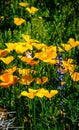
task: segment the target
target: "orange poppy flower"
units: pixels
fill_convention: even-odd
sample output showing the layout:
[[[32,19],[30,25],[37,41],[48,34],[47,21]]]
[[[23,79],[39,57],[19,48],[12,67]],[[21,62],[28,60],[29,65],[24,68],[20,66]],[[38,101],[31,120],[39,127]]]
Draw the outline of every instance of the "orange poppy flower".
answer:
[[[33,58],[21,57],[21,60],[32,66],[36,66],[34,65],[38,64],[39,61],[37,60],[33,60]]]
[[[25,22],[25,19],[21,18],[14,18],[14,23],[18,26],[19,26]]]
[[[14,66],[9,69],[1,71],[1,73],[5,73],[12,74],[16,71],[17,67],[15,66]]]
[[[36,80],[36,84],[43,84],[47,82],[48,81],[48,77],[44,76],[41,78],[38,77],[34,80]]]
[[[1,83],[0,81],[0,86],[4,88],[6,88],[10,87],[10,86],[15,84],[16,82],[17,84],[18,78],[18,77],[11,74],[5,73],[6,74],[2,74],[0,77]]]
[[[6,65],[7,63],[7,65],[13,61],[14,57],[13,56],[9,56],[5,58],[0,58],[0,60],[2,60]]]
[[[34,79],[33,77],[32,79],[32,76],[25,75],[23,76],[22,77],[19,81],[21,84],[26,85],[30,85],[32,81],[33,83]]]
[[[9,50],[7,49],[3,49],[5,50],[0,50],[0,57],[5,57],[9,52]]]
[[[37,84],[41,84],[41,78],[38,77],[35,79],[36,83]]]
[[[47,60],[51,59],[56,58],[57,54],[56,51],[56,47],[54,46],[49,46],[51,47],[46,47],[46,49],[44,51],[35,53],[34,59],[35,58],[40,58],[38,59],[45,61],[43,60]]]

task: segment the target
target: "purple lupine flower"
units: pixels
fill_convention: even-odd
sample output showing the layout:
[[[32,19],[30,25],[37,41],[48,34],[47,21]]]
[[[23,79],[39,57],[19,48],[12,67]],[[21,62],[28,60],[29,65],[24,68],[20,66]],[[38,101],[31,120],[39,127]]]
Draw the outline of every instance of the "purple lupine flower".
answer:
[[[60,75],[59,78],[60,81],[63,81],[64,75]]]
[[[60,74],[60,70],[58,69],[55,71]]]
[[[59,60],[59,56],[56,56],[56,60]]]
[[[61,57],[59,57],[59,60],[62,61],[64,59]]]
[[[64,72],[60,72],[61,76],[62,75],[66,74]]]
[[[64,75],[60,75],[59,79],[60,78],[64,78]]]
[[[59,62],[59,66],[62,66],[62,62]]]

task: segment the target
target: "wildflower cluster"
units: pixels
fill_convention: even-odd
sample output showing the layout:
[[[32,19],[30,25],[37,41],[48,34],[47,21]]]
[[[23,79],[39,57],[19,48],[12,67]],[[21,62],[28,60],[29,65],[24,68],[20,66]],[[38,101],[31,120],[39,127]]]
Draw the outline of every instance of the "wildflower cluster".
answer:
[[[0,88],[1,92],[0,111],[0,129],[25,129],[36,130],[43,129],[41,130],[57,129],[61,129],[65,130],[67,126],[67,130],[74,129],[69,127],[73,124],[79,124],[77,120],[78,118],[78,111],[79,111],[77,103],[78,99],[78,87],[77,83],[79,82],[79,74],[77,64],[73,64],[75,63],[74,58],[75,51],[79,46],[79,41],[69,37],[68,43],[62,43],[58,44],[58,41],[62,41],[62,35],[66,30],[67,26],[63,26],[67,23],[65,21],[69,21],[66,17],[65,13],[68,8],[65,9],[65,5],[62,9],[61,15],[58,18],[58,14],[60,14],[59,8],[51,13],[51,9],[53,4],[50,2],[45,1],[41,3],[38,1],[30,1],[26,2],[20,1],[21,2],[10,0],[6,0],[5,5],[7,5],[3,7],[3,3],[1,1],[2,9],[5,9],[1,15],[5,15],[0,17],[1,27],[1,31],[0,40],[2,37],[2,45],[2,49],[0,49]],[[74,32],[75,22],[77,23],[77,18],[76,20],[74,16],[73,29],[67,29],[71,37]],[[54,19],[51,28],[50,25],[52,21],[49,17],[52,16],[49,14],[54,14]],[[2,112],[1,109],[4,106],[6,106],[8,112]],[[71,8],[71,2],[68,2],[68,6],[66,3],[66,7],[70,6]],[[56,7],[58,7],[60,3],[55,2]],[[19,124],[23,127],[13,127]],[[74,8],[72,8],[72,14],[75,14],[75,12],[73,13]],[[9,3],[12,6],[9,9]],[[64,24],[61,22],[64,18]],[[78,38],[75,33],[74,37]],[[40,13],[45,9],[45,14],[44,12]],[[70,22],[69,22],[68,26],[70,26]],[[15,112],[9,112],[13,110]],[[62,6],[64,4],[61,4],[61,8]],[[70,13],[68,12],[68,13],[70,17]],[[36,38],[36,40],[31,38]],[[58,53],[56,52],[58,48]],[[77,51],[77,56],[79,54]],[[38,7],[41,5],[41,8]],[[7,9],[4,8],[7,6]],[[56,12],[56,16],[54,13]],[[61,24],[62,26],[60,30]],[[40,38],[40,42],[38,41]],[[6,42],[10,41],[10,43]],[[63,56],[59,55],[63,54]],[[72,84],[74,81],[74,85]],[[57,34],[57,39],[56,37]],[[73,51],[73,56],[72,54]],[[72,107],[72,112],[71,110]]]
[[[32,99],[36,96],[42,98],[45,96],[46,97],[49,99],[50,99],[59,92],[56,90],[51,90],[50,92],[47,90],[43,88],[41,88],[37,90],[31,89],[29,87],[28,92],[26,91],[22,91],[20,95],[20,97],[23,96],[25,96],[31,99]]]

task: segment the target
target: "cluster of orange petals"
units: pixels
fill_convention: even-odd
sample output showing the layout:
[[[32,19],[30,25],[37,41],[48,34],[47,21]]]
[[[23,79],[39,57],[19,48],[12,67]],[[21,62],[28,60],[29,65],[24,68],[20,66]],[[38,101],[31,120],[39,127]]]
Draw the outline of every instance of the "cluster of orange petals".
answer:
[[[9,73],[4,73],[6,74],[2,74],[0,77],[0,86],[4,88],[7,88],[17,83],[18,79],[18,77],[13,75]]]
[[[0,76],[0,81],[1,79],[0,85],[1,87],[6,88],[7,88],[12,85],[18,82],[24,85],[30,85],[34,80],[36,83],[37,84],[43,84],[47,82],[48,81],[48,77],[44,76],[42,78],[36,77],[38,78],[33,78],[33,75],[37,73],[36,72],[35,70],[28,69],[24,69],[18,68],[15,66],[11,67],[10,69],[4,70],[1,71],[2,74]],[[18,72],[21,76],[21,78],[17,78],[19,77],[13,75],[13,74],[15,71],[19,71]]]
[[[5,57],[9,52],[9,50],[7,49],[3,49],[5,50],[0,50],[0,57]]]
[[[47,82],[48,81],[48,77],[44,76],[41,78],[37,77],[36,80],[35,78],[36,84],[43,84]]]
[[[57,94],[58,94],[58,91],[56,90],[51,90],[50,92],[47,90],[43,88],[41,88],[37,90],[36,90],[29,88],[27,93],[27,91],[22,91],[20,95],[20,97],[23,96],[27,97],[31,99],[35,98],[33,97],[38,97],[43,98],[44,96],[50,99]]]
[[[20,55],[22,56],[18,56],[22,61],[32,66],[33,66],[37,65],[40,61],[41,60],[50,64],[60,63],[59,62],[55,57],[57,56],[56,47],[57,46],[53,46],[53,45],[48,47],[48,46],[42,43],[39,43],[37,40],[31,39],[30,38],[28,35],[25,35],[23,36],[26,42],[22,43],[18,42],[20,43],[10,43],[6,44],[7,48],[3,50],[0,50],[0,60],[4,62],[4,63],[8,65],[8,64],[12,62],[14,58],[13,56],[7,56],[7,54],[14,50],[19,53],[21,52],[22,53],[26,50],[24,49],[29,50],[27,49],[33,50],[33,46],[34,47],[39,51],[34,54],[34,56],[33,58],[30,53],[30,56],[31,57]],[[30,85],[34,80],[36,83],[37,84],[43,84],[47,82],[48,81],[48,77],[44,76],[40,78],[39,77],[35,78],[33,78],[33,74],[36,74],[36,71],[35,70],[25,69],[18,68],[15,66],[12,67],[6,70],[3,70],[1,71],[2,75],[0,75],[0,86],[4,88],[8,88],[9,86],[13,85],[18,82],[19,82],[24,85]],[[69,59],[65,61],[65,60],[62,61],[62,65],[63,65],[65,69],[63,70],[59,70],[64,72],[66,73],[68,71],[70,75],[72,80],[75,81],[79,81],[79,73],[77,72],[75,72],[76,67],[77,66],[73,64],[73,59],[69,58]],[[67,48],[70,44],[71,48],[75,47],[79,45],[79,41],[75,41],[75,40],[71,38],[68,42],[68,44]],[[21,73],[21,77],[20,79],[16,76],[13,75],[13,73],[17,70],[20,75]],[[68,51],[68,50],[65,45],[65,50]],[[36,58],[37,60],[34,59]],[[70,48],[69,49],[70,51]]]
[[[30,85],[31,83],[32,81],[33,83],[34,79],[32,76],[27,75],[23,75],[21,79],[19,81],[21,84],[26,85]]]
[[[34,59],[35,58],[39,58],[39,59],[44,61],[45,59],[45,61],[48,60],[46,61],[53,59],[55,59],[57,55],[56,50],[56,46],[52,46],[48,47],[43,51],[35,53]]]
[[[25,57],[21,57],[21,59],[22,61],[27,63],[28,64],[32,66],[34,66],[40,62],[37,60],[32,59],[34,58],[30,58],[23,56]]]

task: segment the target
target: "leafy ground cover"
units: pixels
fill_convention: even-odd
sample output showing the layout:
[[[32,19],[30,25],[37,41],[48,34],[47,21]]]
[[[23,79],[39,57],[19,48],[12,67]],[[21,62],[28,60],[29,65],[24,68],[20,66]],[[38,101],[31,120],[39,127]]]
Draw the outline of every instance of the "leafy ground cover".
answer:
[[[58,0],[48,1],[38,0],[29,0],[25,1],[17,0],[5,0],[0,2],[1,7],[0,10],[0,93],[1,97],[0,102],[0,124],[1,128],[3,127],[7,129],[16,129],[14,125],[18,126],[17,129],[30,130],[41,130],[39,129],[46,130],[77,130],[79,127],[79,100],[78,98],[79,86],[79,30],[78,32],[79,25],[78,8],[79,2],[74,0],[74,4],[72,1],[61,0],[61,2]],[[14,121],[15,119],[16,123],[12,126],[10,121]],[[10,115],[12,110],[14,115]]]

